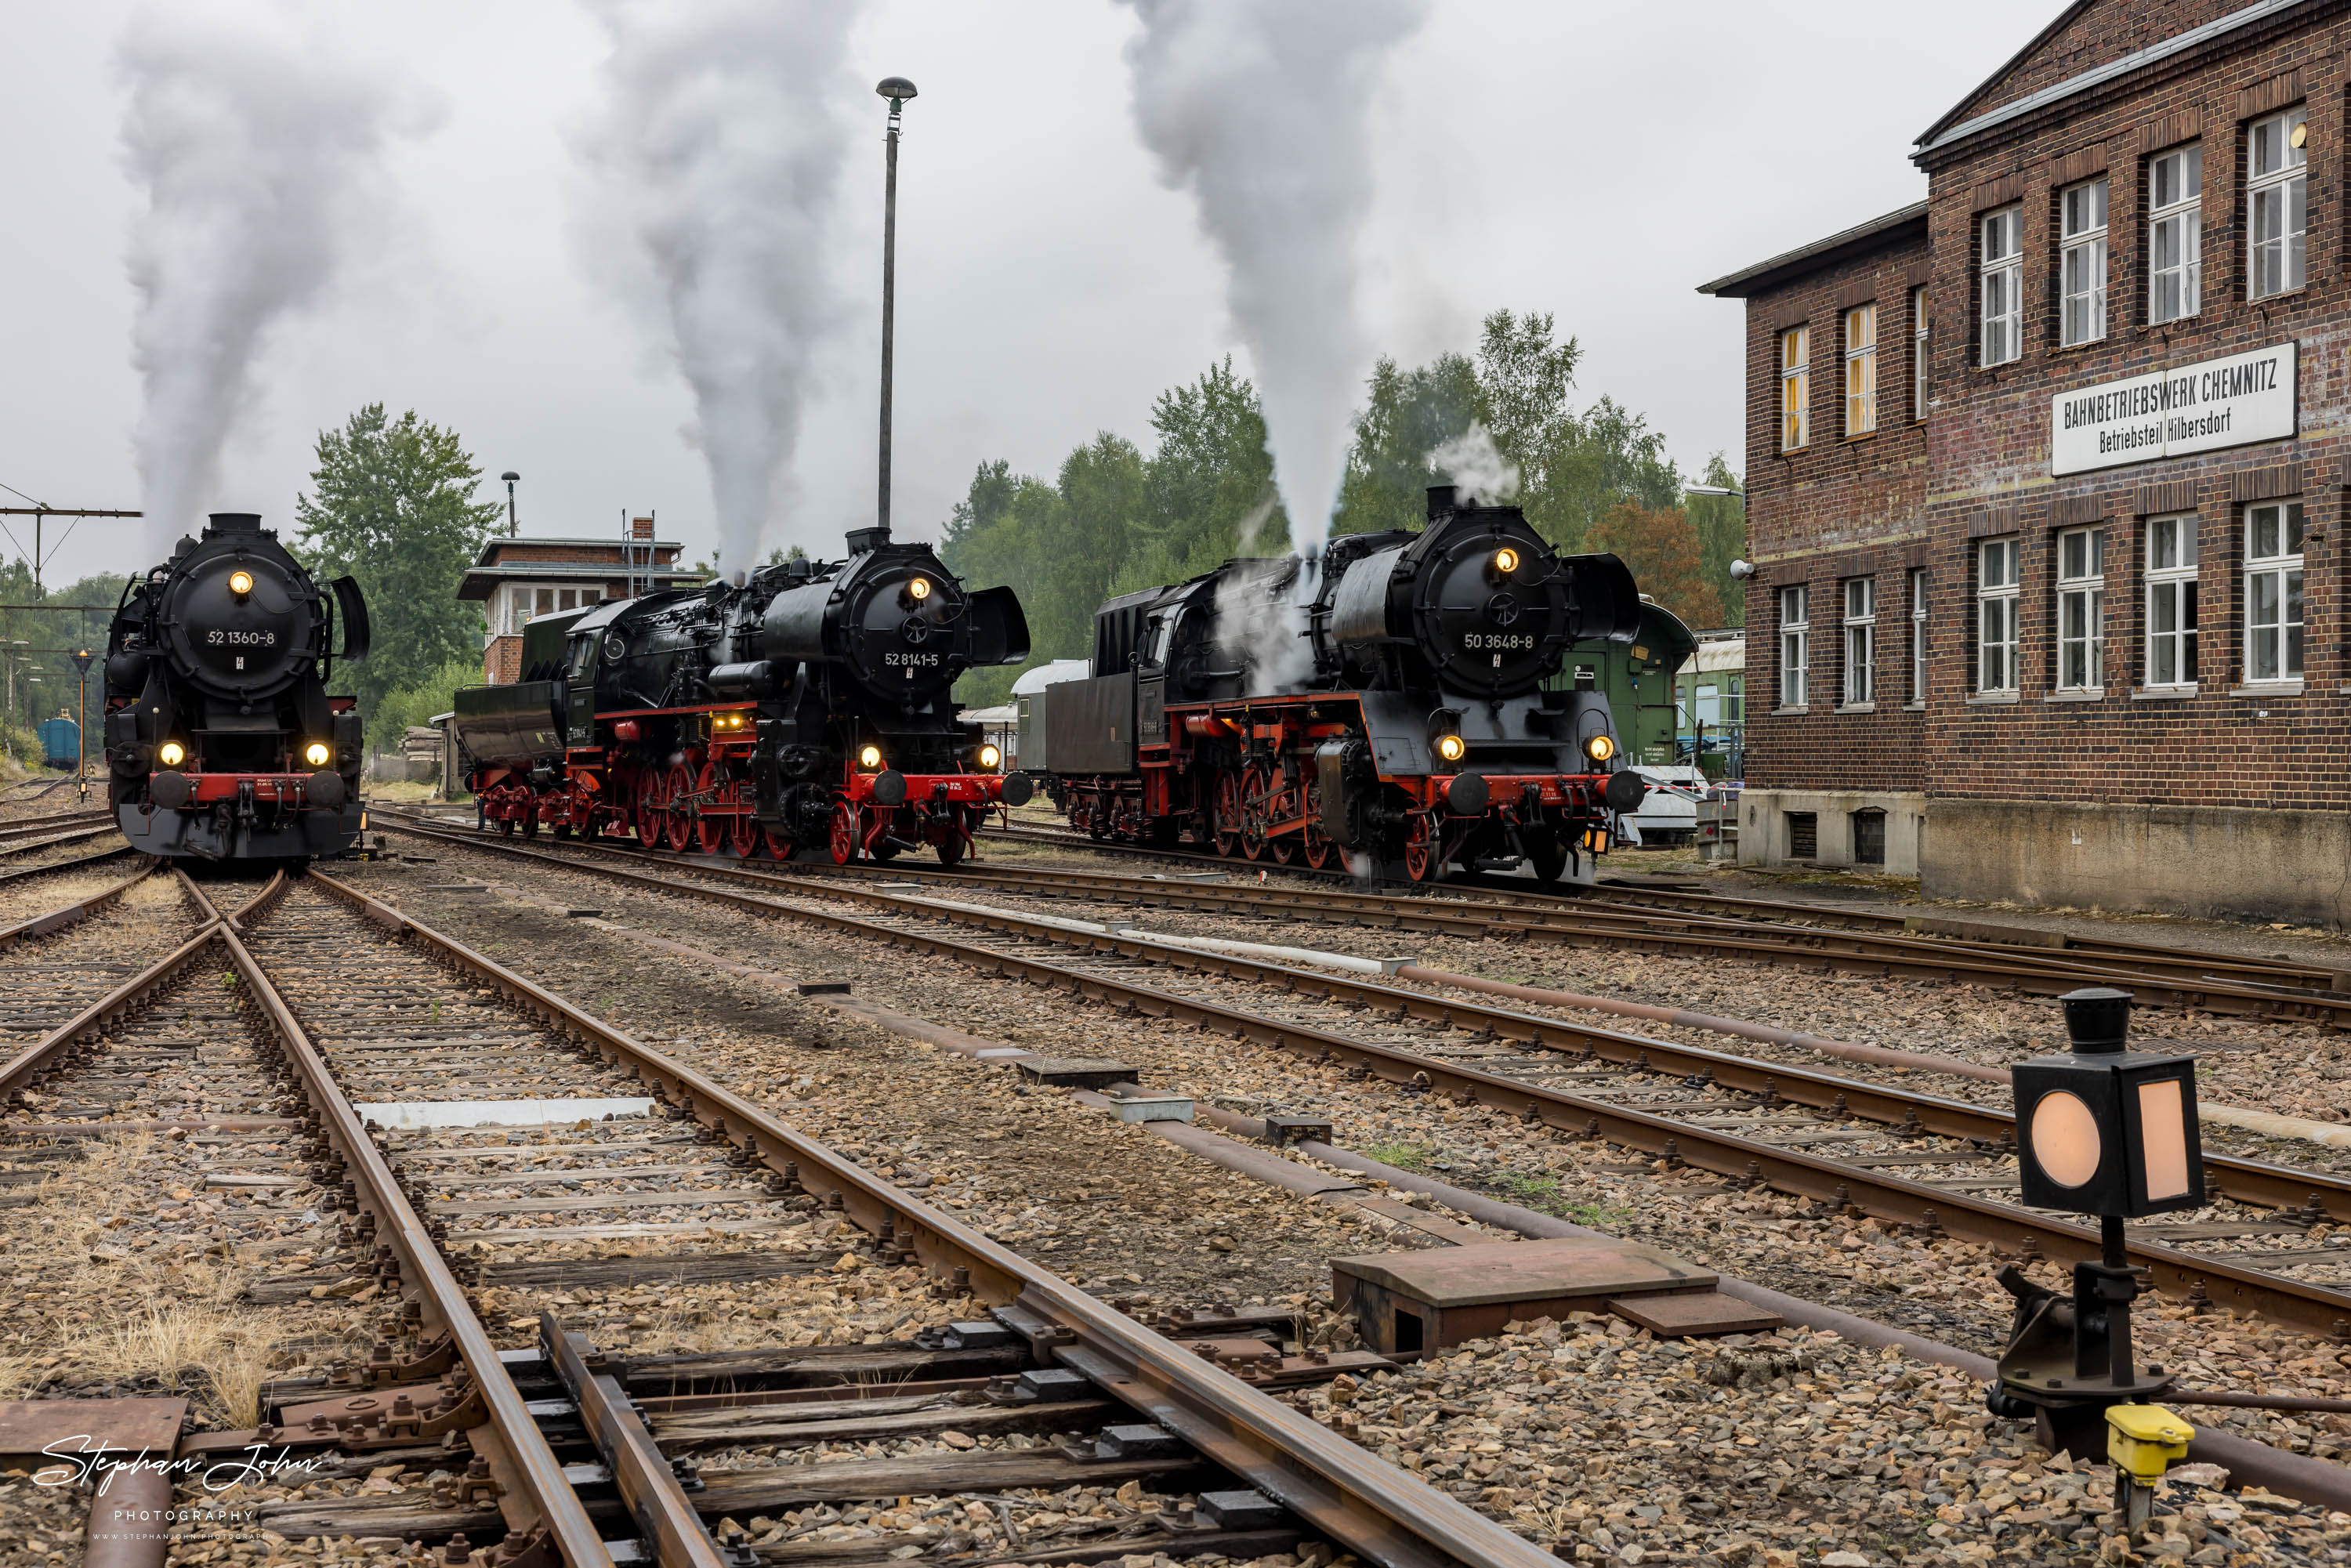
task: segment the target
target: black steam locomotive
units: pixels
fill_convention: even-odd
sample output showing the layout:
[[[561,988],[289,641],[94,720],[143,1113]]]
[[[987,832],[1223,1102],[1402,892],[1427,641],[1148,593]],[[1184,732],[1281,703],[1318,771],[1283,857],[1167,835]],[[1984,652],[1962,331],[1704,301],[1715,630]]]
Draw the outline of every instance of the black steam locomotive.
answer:
[[[370,639],[367,612],[356,581],[337,578],[324,591],[253,513],[214,513],[200,538],[183,538],[169,560],[130,582],[111,622],[104,667],[109,791],[120,830],[133,846],[159,855],[192,855],[212,860],[295,859],[342,853],[354,843],[365,822],[360,800],[361,733],[354,698],[327,694],[334,660],[363,657]],[[332,651],[340,617],[342,647]]]
[[[633,835],[648,847],[786,858],[820,846],[841,864],[930,845],[946,864],[962,860],[985,810],[1029,799],[1029,779],[1002,774],[1000,755],[957,718],[949,688],[967,668],[1025,660],[1029,640],[1024,615],[1011,589],[967,590],[926,544],[893,544],[885,528],[850,531],[845,562],[794,560],[760,569],[740,584],[664,591],[530,622],[524,631],[521,681],[458,691],[455,721],[483,819],[514,833]]]
[[[1096,612],[1092,679],[1049,687],[1045,727],[1050,768],[1072,823],[1100,836],[1171,844],[1186,836],[1220,852],[1323,867],[1343,858],[1360,869],[1399,862],[1412,881],[1436,880],[1449,866],[1494,870],[1527,865],[1544,881],[1591,882],[1620,814],[1638,808],[1646,785],[1622,765],[1606,697],[1582,676],[1571,691],[1539,690],[1573,643],[1633,638],[1641,610],[1634,577],[1615,556],[1559,557],[1514,507],[1461,506],[1446,486],[1430,489],[1426,528],[1336,538],[1308,584],[1298,558],[1236,560],[1190,581],[1112,599]]]

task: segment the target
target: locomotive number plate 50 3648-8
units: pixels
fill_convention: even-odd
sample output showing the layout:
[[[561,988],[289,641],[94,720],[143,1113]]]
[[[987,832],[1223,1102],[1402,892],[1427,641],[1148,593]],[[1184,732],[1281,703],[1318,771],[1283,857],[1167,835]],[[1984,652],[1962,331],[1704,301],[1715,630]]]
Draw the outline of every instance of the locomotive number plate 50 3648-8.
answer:
[[[1463,634],[1464,648],[1470,651],[1496,651],[1508,652],[1531,650],[1536,644],[1537,639],[1532,633],[1484,633],[1472,632]]]

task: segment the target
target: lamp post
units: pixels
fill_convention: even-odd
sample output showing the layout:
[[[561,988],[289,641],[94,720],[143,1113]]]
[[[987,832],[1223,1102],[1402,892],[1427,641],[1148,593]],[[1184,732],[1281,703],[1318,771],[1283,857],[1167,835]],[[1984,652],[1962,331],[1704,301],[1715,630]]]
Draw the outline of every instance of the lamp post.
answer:
[[[891,523],[892,416],[893,377],[894,253],[897,167],[903,105],[916,95],[915,86],[905,78],[889,76],[877,84],[876,93],[889,100],[885,162],[885,213],[883,279],[877,524],[886,534]]]
[[[2124,1220],[2200,1207],[2206,1202],[2191,1056],[2132,1052],[2126,1048],[2132,994],[2095,987],[2062,997],[2072,1051],[2018,1063],[2012,1070],[2022,1203],[2028,1207],[2094,1215],[2100,1218],[2101,1257],[2075,1264],[2070,1298],[2033,1283],[2011,1264],[1998,1278],[2018,1302],[2011,1334],[1987,1405],[1998,1416],[2034,1416],[2043,1445],[2091,1461],[2105,1454],[2116,1459],[2117,1500],[2134,1525],[2145,1522],[2164,1462],[2183,1453],[2192,1429],[2151,1402],[2175,1381],[2161,1366],[2136,1367],[2128,1320],[2143,1271],[2128,1260]]]
[[[515,487],[520,476],[517,471],[507,470],[500,476],[508,489],[509,537],[516,537],[518,532],[516,505]]]
[[[72,654],[78,672],[79,687],[76,710],[77,736],[77,756],[76,777],[78,802],[86,803],[88,793],[86,761],[89,716],[87,699],[87,676],[95,654],[89,649],[79,649]]]

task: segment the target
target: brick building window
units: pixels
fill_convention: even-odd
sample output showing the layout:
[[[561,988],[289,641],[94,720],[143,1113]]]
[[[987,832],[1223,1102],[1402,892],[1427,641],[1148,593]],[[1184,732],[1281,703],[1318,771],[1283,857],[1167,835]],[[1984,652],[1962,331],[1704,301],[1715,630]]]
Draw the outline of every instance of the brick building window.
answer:
[[[2306,110],[2300,106],[2254,124],[2249,134],[2248,185],[2249,238],[2248,295],[2255,299],[2302,287],[2304,280],[2304,242],[2306,210]]]
[[[1928,377],[1929,334],[1926,287],[1922,286],[1910,290],[1911,350],[1911,418],[1915,421],[1926,420],[1928,413]]]
[[[1780,338],[1781,450],[1797,450],[1808,444],[1809,331],[1802,325],[1784,330]]]
[[[1865,577],[1847,580],[1844,585],[1844,703],[1848,706],[1873,704],[1875,690],[1876,620],[1875,578]]]
[[[2018,689],[2018,649],[2019,539],[2011,538],[1983,540],[1978,548],[1978,648],[1977,691],[1983,694],[2012,693]]]
[[[2300,503],[2275,503],[2250,507],[2246,514],[2246,645],[2245,677],[2248,683],[2299,681],[2304,672],[2304,508]]]
[[[1849,437],[1873,433],[1876,427],[1876,378],[1875,370],[1876,310],[1874,302],[1848,309],[1844,315],[1844,434]]]
[[[1924,569],[1912,569],[1908,573],[1909,613],[1909,699],[1912,704],[1924,706],[1927,695],[1928,601],[1928,571]]]
[[[2086,693],[2103,688],[2103,529],[2079,528],[2064,532],[2058,538],[2058,690]]]
[[[2146,685],[2151,688],[2193,687],[2197,681],[2197,518],[2191,516],[2153,518],[2147,523]]]
[[[2021,230],[2022,206],[1985,215],[1980,222],[1980,365],[1992,366],[2010,362],[2021,357],[2022,323]]]
[[[2107,181],[2102,177],[2071,187],[2061,195],[2061,342],[2067,347],[2097,340],[2105,337],[2107,256]]]
[[[2159,156],[2149,162],[2148,320],[2158,324],[2197,315],[2200,309],[2200,147],[2189,146]]]
[[[1779,592],[1780,637],[1780,700],[1782,708],[1801,708],[1806,706],[1809,645],[1808,590],[1804,586],[1783,587]]]

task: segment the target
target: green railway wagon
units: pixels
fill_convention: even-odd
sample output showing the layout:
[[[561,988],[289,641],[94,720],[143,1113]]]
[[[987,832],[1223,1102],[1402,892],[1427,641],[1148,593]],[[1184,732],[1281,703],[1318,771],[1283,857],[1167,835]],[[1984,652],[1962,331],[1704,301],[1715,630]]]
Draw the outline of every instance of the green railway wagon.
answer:
[[[1642,766],[1669,766],[1680,754],[1679,734],[1685,727],[1677,704],[1676,674],[1695,651],[1698,639],[1681,619],[1644,594],[1637,632],[1628,644],[1595,640],[1573,644],[1563,658],[1561,672],[1543,684],[1552,689],[1574,689],[1586,682],[1607,695],[1617,735],[1625,739],[1627,761]]]

